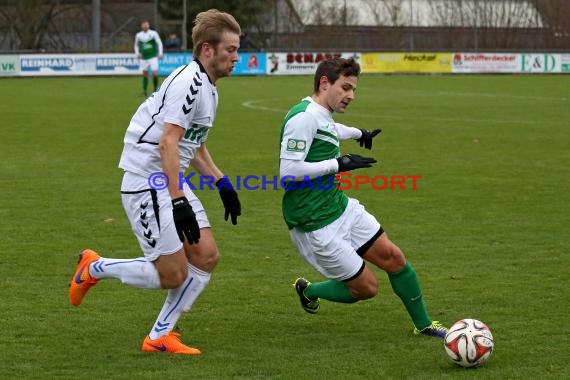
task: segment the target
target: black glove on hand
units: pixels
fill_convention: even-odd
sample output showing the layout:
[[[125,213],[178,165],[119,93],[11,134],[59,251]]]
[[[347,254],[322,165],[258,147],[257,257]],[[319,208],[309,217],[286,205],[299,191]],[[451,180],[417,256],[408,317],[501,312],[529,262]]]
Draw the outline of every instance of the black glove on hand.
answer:
[[[362,130],[361,128],[362,136],[358,139],[355,140],[359,142],[360,146],[370,150],[372,147],[372,139],[382,131],[381,129],[375,129],[374,131]]]
[[[237,225],[237,217],[241,215],[241,206],[237,192],[233,188],[230,181],[225,177],[223,177],[216,182],[216,186],[218,187],[220,196],[225,210],[225,222],[231,214],[231,220],[233,225]]]
[[[199,243],[200,235],[200,229],[194,213],[186,197],[181,197],[173,200],[172,199],[174,223],[181,242],[183,242],[185,237],[189,244]]]
[[[336,159],[339,167],[338,172],[343,172],[361,168],[371,167],[373,163],[378,162],[374,158],[364,157],[359,155],[353,154],[347,154]]]

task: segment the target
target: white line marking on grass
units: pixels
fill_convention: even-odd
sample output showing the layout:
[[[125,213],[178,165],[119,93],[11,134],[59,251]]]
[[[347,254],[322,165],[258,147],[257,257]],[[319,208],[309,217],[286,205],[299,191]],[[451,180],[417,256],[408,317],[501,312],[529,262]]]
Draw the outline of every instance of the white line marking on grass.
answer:
[[[539,100],[550,101],[560,101],[564,102],[569,100],[570,98],[566,97],[553,97],[531,96],[507,94],[495,93],[462,92],[446,91],[431,91],[413,90],[393,89],[385,92],[371,87],[363,87],[359,87],[359,91],[366,90],[372,90],[377,92],[377,95],[390,96],[396,95],[397,96],[412,96],[429,97],[436,96],[469,97],[478,97],[511,99],[530,100],[535,101]]]
[[[564,122],[534,121],[530,120],[488,119],[458,118],[444,118],[416,117],[391,115],[371,114],[355,113],[350,116],[356,118],[360,117],[365,118],[370,118],[394,120],[405,121],[419,121],[442,122],[465,123],[506,124],[544,125],[569,125]],[[265,100],[251,100],[243,102],[241,105],[246,108],[271,112],[276,112],[284,115],[288,110],[263,106],[258,104],[269,99]]]
[[[551,97],[533,96],[515,95],[495,93],[471,93],[457,92],[439,91],[434,92],[438,95],[449,96],[479,97],[500,98],[516,99],[531,100],[559,101],[568,101],[568,98],[564,97]]]
[[[276,112],[285,114],[288,110],[273,108],[256,105],[262,101],[263,100],[251,100],[249,101],[243,102],[241,105],[246,108],[248,108],[258,110],[262,110],[272,112]]]
[[[522,120],[483,119],[461,118],[440,118],[399,116],[383,115],[374,115],[358,113],[351,116],[353,117],[390,119],[408,121],[412,120],[434,122],[438,123],[440,122],[461,123],[473,123],[496,124],[524,124],[528,125],[545,124],[560,124],[562,123],[550,122],[545,122]]]

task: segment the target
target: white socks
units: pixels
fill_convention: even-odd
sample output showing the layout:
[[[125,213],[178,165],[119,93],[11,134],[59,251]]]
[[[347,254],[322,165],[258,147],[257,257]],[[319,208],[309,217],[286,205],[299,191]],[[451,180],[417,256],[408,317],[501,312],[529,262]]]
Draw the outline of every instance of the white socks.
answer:
[[[168,291],[168,295],[163,307],[149,335],[151,340],[155,340],[169,333],[174,327],[183,312],[188,312],[203,290],[210,280],[211,274],[203,271],[188,263],[188,275],[183,284],[179,287]]]
[[[155,340],[169,333],[173,329],[183,312],[188,312],[210,280],[211,274],[203,271],[188,263],[188,276],[180,287],[168,290],[168,296],[149,335],[151,340]],[[154,264],[143,257],[135,259],[113,259],[101,258],[89,266],[89,273],[96,279],[114,278],[119,279],[122,283],[135,287],[149,289],[161,289],[160,278]]]
[[[135,259],[108,259],[103,257],[90,265],[89,270],[90,275],[97,279],[112,278],[118,279],[123,283],[135,287],[149,289],[161,289],[161,285],[159,275],[154,264],[143,257]]]

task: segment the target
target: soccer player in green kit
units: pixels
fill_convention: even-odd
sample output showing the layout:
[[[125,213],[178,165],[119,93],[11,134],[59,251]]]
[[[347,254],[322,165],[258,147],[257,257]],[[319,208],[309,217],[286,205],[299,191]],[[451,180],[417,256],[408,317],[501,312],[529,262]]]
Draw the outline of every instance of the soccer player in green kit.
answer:
[[[145,96],[147,96],[148,80],[148,75],[149,67],[152,72],[154,89],[155,92],[158,87],[158,60],[162,58],[163,52],[163,46],[159,34],[150,28],[150,22],[144,19],[141,23],[141,31],[137,33],[135,37],[134,50],[140,62],[140,68],[143,73],[143,92]]]
[[[294,285],[304,311],[313,314],[318,311],[321,299],[342,303],[352,303],[373,297],[377,294],[378,286],[375,274],[364,262],[370,263],[386,272],[394,292],[402,301],[415,326],[414,333],[441,338],[445,337],[447,329],[437,321],[432,321],[427,312],[416,272],[404,256],[402,250],[391,241],[378,221],[356,199],[347,197],[335,184],[335,173],[373,166],[375,159],[352,154],[340,155],[339,140],[356,139],[365,149],[371,149],[373,139],[381,130],[366,131],[336,123],[332,117],[333,112],[343,113],[354,98],[361,66],[353,59],[334,58],[322,61],[318,66],[314,78],[314,94],[305,98],[288,112],[282,125],[280,151],[280,178],[286,183],[283,201],[283,215],[293,241],[304,260],[328,280],[314,283],[302,278],[297,279]]]

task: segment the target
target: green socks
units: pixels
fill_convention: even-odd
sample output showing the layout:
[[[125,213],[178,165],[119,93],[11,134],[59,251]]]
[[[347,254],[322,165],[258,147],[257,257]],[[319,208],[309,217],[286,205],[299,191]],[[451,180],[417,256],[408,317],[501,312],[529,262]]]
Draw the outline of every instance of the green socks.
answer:
[[[143,75],[143,79],[142,83],[143,87],[143,91],[146,96],[147,93],[148,81],[148,77],[144,76]]]
[[[314,299],[320,298],[335,302],[344,303],[353,303],[358,301],[357,299],[353,298],[347,286],[344,282],[330,280],[328,281],[313,283],[307,287],[304,293],[307,298]]]
[[[143,80],[142,83],[143,87],[143,91],[145,95],[147,94],[147,90],[149,81],[149,79],[147,76],[143,76]],[[153,80],[154,91],[156,91],[158,88],[158,76],[154,76],[154,74],[152,78]]]
[[[407,262],[405,266],[401,271],[394,273],[388,273],[389,280],[396,295],[400,297],[414,324],[417,329],[420,330],[431,325],[431,320],[428,315],[423,299],[422,292],[416,273],[412,266]]]
[[[408,262],[403,269],[396,273],[388,273],[388,277],[395,294],[401,299],[416,328],[421,330],[431,325],[432,321],[428,315],[425,305],[423,301],[422,290],[415,271]],[[343,282],[339,281],[328,280],[323,282],[313,283],[306,288],[304,292],[305,296],[314,300],[318,298],[341,303],[353,303],[359,301],[351,295],[347,285]]]

